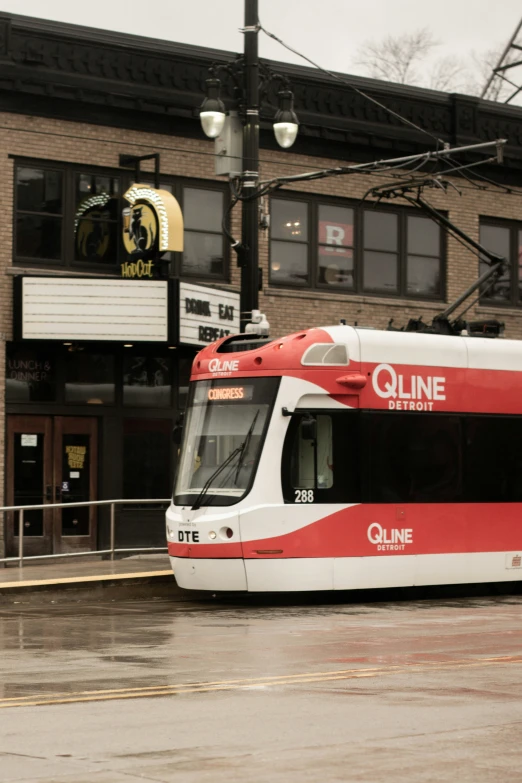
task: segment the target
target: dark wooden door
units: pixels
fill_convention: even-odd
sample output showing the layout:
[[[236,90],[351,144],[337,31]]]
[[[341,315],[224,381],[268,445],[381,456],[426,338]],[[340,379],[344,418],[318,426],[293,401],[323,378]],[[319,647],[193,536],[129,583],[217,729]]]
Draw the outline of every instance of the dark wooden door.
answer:
[[[7,456],[7,505],[24,505],[48,503],[63,503],[95,500],[97,496],[97,421],[92,417],[9,416],[7,428],[8,441]],[[73,507],[60,509],[24,511],[24,555],[54,554],[72,551],[88,551],[96,548],[97,507]],[[17,556],[19,543],[18,528],[18,512],[7,512],[6,543],[8,556]]]
[[[53,456],[52,417],[30,416],[7,416],[7,476],[6,497],[7,505],[35,505],[53,501],[54,494],[53,483]],[[53,520],[52,510],[33,510],[24,512],[24,555],[52,554]],[[6,512],[6,548],[8,557],[18,555],[19,536],[19,512]]]
[[[97,422],[95,418],[79,417],[54,417],[54,495],[56,503],[81,502],[97,499]],[[95,506],[54,509],[53,520],[53,552],[86,551],[96,549],[96,525],[97,515]]]

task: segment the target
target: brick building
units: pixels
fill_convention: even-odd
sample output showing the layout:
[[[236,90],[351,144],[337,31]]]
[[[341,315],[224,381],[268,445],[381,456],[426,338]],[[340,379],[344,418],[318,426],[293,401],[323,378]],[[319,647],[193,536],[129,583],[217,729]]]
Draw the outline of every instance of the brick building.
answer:
[[[184,404],[189,371],[196,348],[174,328],[159,337],[143,332],[134,340],[118,329],[123,255],[121,236],[122,195],[133,182],[133,169],[121,164],[120,156],[160,154],[161,186],[176,195],[185,219],[185,250],[169,255],[169,277],[165,286],[170,321],[177,319],[180,302],[177,283],[206,286],[225,298],[239,289],[239,269],[220,225],[231,199],[226,178],[214,175],[214,145],[202,133],[198,116],[209,63],[230,61],[234,54],[11,15],[0,17],[0,304],[0,484],[0,501],[11,504],[102,498],[164,498],[169,496],[177,451],[171,440],[172,426]],[[360,201],[369,188],[388,180],[364,173],[285,186],[260,205],[270,217],[270,229],[260,229],[261,306],[275,335],[341,319],[381,328],[421,315],[427,321],[476,279],[480,266],[476,255],[415,210],[401,203]],[[498,318],[506,323],[506,336],[522,338],[522,307],[518,260],[522,236],[522,108],[353,77],[353,83],[423,129],[409,127],[353,90],[313,69],[277,63],[275,68],[290,78],[300,123],[299,137],[290,152],[279,149],[273,137],[268,106],[261,113],[261,179],[434,149],[434,136],[454,146],[506,138],[505,163],[487,165],[454,181],[456,189],[430,191],[428,200],[467,233],[512,260],[511,273],[470,311],[470,318]],[[104,511],[28,511],[24,523],[28,555],[106,546],[108,521]],[[52,325],[75,321],[74,296],[80,296],[82,308],[94,289],[113,296],[114,316],[105,333],[86,330],[81,340],[66,330],[49,333]],[[163,543],[161,508],[123,508],[118,523],[118,544]],[[0,556],[17,554],[17,519],[7,513],[0,531]],[[230,234],[241,236],[240,206],[228,216]],[[82,210],[90,197],[102,198],[102,208],[87,215]],[[40,314],[30,330],[23,321],[33,301]],[[152,182],[152,169],[145,163],[143,181]],[[71,295],[71,312],[63,311],[64,297]]]

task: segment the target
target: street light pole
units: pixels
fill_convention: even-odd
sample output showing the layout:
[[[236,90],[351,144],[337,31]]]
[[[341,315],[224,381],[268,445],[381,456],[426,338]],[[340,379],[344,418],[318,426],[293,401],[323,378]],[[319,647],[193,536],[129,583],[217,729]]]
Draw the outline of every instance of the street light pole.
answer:
[[[200,108],[200,119],[204,133],[210,138],[217,139],[225,127],[226,117],[226,107],[220,97],[220,73],[224,73],[233,80],[235,89],[235,103],[239,105],[239,112],[243,126],[241,175],[234,169],[223,170],[221,164],[216,169],[217,174],[227,173],[236,180],[239,193],[234,202],[242,200],[242,223],[241,242],[236,241],[229,235],[230,240],[238,255],[238,263],[241,268],[240,321],[243,332],[252,317],[252,311],[258,309],[260,275],[259,270],[258,224],[259,174],[259,131],[260,99],[267,96],[269,86],[278,81],[281,85],[277,94],[279,107],[274,117],[273,128],[276,140],[281,148],[288,149],[295,141],[298,131],[299,121],[293,109],[293,96],[287,76],[272,72],[266,65],[260,65],[258,53],[258,33],[260,29],[258,15],[258,0],[245,0],[244,11],[244,55],[230,64],[214,63],[209,69],[210,77],[206,81],[207,94]],[[234,158],[239,159],[239,153]]]
[[[245,325],[250,321],[252,310],[258,309],[259,272],[258,219],[258,202],[254,196],[258,181],[259,157],[259,68],[258,45],[258,0],[245,0],[244,51],[244,84],[245,118],[243,129],[243,193],[251,198],[242,202],[242,244],[244,248],[241,263],[241,295],[240,299],[241,321],[241,331],[245,331]]]

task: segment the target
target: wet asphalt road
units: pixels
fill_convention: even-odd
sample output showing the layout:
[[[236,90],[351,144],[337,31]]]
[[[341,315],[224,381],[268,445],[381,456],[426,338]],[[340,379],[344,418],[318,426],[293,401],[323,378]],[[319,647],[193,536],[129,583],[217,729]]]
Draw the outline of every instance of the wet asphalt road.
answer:
[[[395,783],[519,781],[522,767],[522,597],[506,597],[350,605],[310,602],[294,606],[253,603],[177,604],[165,601],[64,605],[0,609],[0,781],[34,781],[52,783],[130,783],[134,781],[180,781],[184,783],[361,781]]]

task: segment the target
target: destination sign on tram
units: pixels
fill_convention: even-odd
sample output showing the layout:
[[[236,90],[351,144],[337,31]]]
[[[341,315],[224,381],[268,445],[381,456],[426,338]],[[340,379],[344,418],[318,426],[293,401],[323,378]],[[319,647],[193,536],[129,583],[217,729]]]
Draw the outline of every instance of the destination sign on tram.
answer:
[[[253,399],[254,385],[244,385],[208,386],[206,384],[196,388],[194,399],[194,404],[200,404],[204,402],[247,402]]]
[[[208,397],[208,400],[213,401],[244,400],[251,400],[253,395],[253,386],[231,386],[229,387],[224,387],[210,388],[207,393]]]

